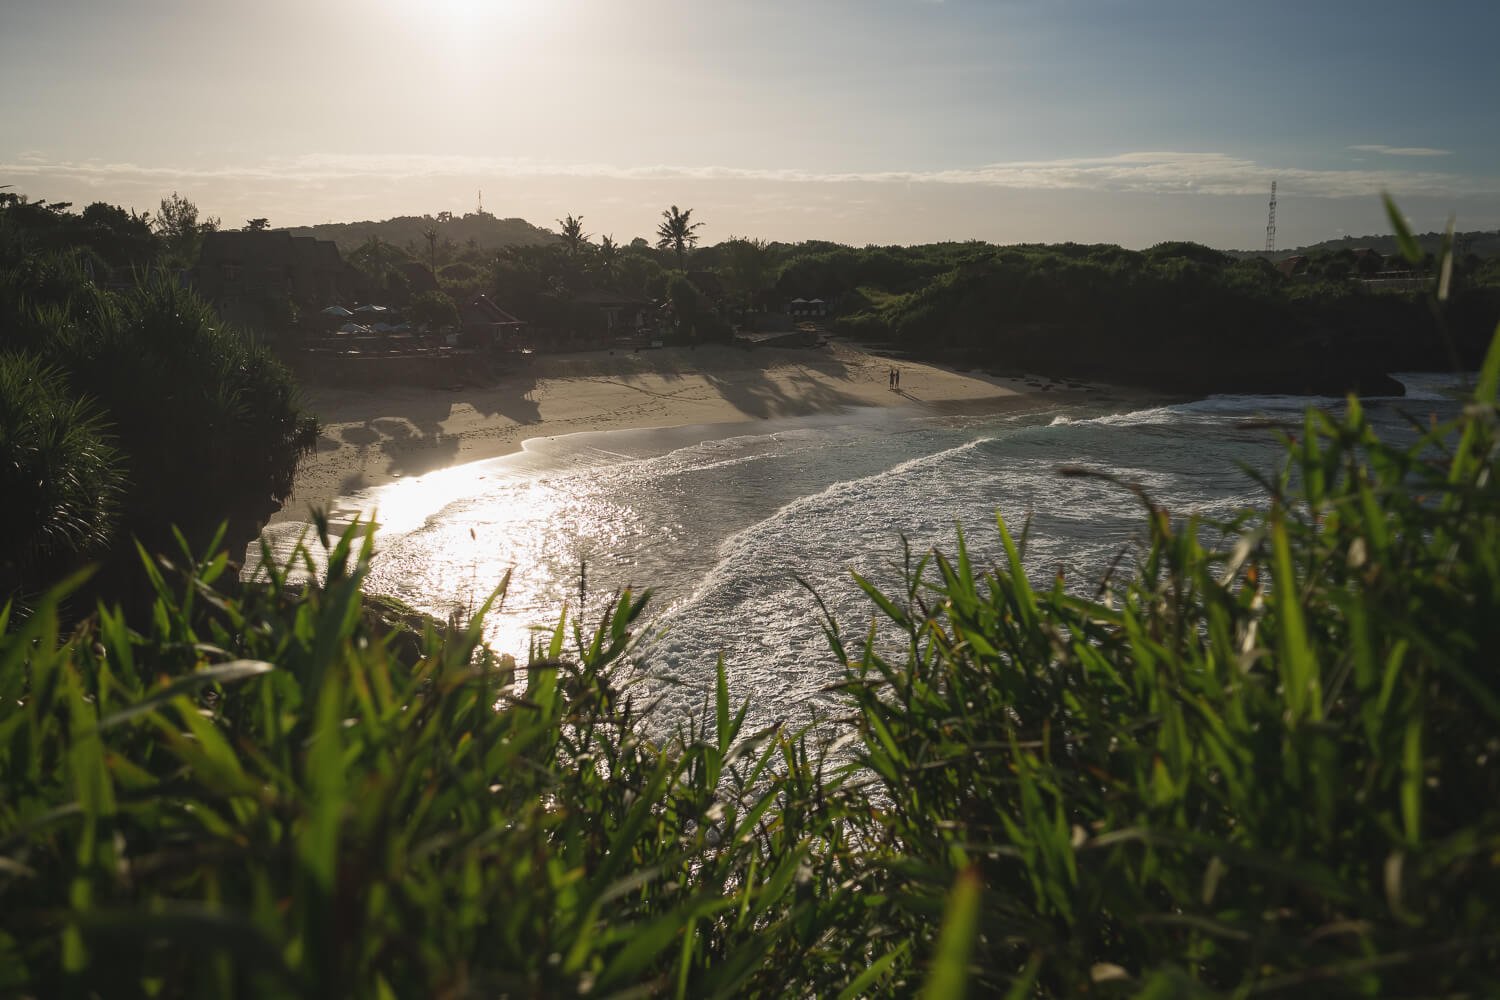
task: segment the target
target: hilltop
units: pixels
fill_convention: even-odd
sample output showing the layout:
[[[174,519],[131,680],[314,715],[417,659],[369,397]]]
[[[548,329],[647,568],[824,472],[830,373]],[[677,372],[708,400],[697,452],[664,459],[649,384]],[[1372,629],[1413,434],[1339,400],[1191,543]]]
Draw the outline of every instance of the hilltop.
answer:
[[[1279,260],[1290,256],[1334,253],[1347,249],[1370,248],[1388,257],[1400,254],[1395,237],[1391,235],[1364,235],[1332,239],[1293,249],[1278,250],[1269,255],[1272,260]],[[1454,242],[1459,258],[1472,253],[1479,258],[1500,257],[1500,231],[1469,231],[1455,233]],[[1440,251],[1444,233],[1430,232],[1414,236],[1423,251],[1435,255]],[[1240,259],[1264,256],[1263,251],[1245,250],[1225,251]]]
[[[343,253],[348,253],[374,237],[398,246],[421,246],[429,229],[436,228],[442,241],[461,247],[473,243],[478,249],[491,250],[514,246],[537,246],[556,242],[557,235],[519,218],[499,218],[483,211],[459,216],[444,212],[437,215],[401,216],[379,221],[319,224],[314,226],[294,227],[287,230],[294,236],[309,236],[334,242]]]

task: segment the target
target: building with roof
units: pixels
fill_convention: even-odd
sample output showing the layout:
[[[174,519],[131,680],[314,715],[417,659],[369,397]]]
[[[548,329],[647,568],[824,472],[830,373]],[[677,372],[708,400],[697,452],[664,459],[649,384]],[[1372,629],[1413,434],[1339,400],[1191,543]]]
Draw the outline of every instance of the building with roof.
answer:
[[[359,273],[343,259],[334,243],[307,237],[294,237],[284,230],[270,231],[225,231],[206,234],[191,278],[194,288],[225,316],[253,321],[264,318],[269,308],[278,314],[293,304],[310,310],[353,299],[359,289]]]
[[[525,323],[497,306],[485,294],[478,294],[460,304],[459,309],[462,340],[470,346],[497,349],[512,349],[521,346],[521,339],[526,327]]]
[[[652,302],[616,293],[590,289],[576,296],[575,300],[578,304],[598,310],[603,315],[606,334],[611,337],[638,335],[648,331],[655,333],[660,325],[657,306]]]

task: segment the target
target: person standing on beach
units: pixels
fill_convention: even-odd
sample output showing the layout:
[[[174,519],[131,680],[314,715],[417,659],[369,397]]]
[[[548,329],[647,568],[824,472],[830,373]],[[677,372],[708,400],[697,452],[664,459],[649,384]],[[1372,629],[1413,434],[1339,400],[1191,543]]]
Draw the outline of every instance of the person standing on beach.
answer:
[[[899,368],[894,368],[892,372],[893,385],[893,389],[898,392],[900,391],[900,373]]]
[[[895,383],[895,368],[888,368],[888,388],[894,391]]]

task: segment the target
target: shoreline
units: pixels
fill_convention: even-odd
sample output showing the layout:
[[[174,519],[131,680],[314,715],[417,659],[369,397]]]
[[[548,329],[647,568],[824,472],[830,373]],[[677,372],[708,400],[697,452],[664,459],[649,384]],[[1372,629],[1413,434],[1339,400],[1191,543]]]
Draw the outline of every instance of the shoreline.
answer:
[[[305,520],[310,507],[332,508],[340,498],[444,469],[530,450],[527,444],[566,435],[633,430],[655,437],[688,427],[725,433],[782,419],[844,414],[863,408],[924,411],[942,415],[998,412],[1105,392],[1101,387],[1081,383],[956,371],[929,363],[881,358],[841,340],[816,349],[758,348],[752,351],[720,345],[536,357],[526,368],[477,384],[435,388],[406,385],[352,388],[304,385],[304,406],[318,417],[321,427],[316,451],[299,463],[292,493],[267,523]],[[901,372],[901,391],[890,389],[887,375],[893,366]],[[1110,395],[1092,398],[1134,398],[1137,394],[1111,386]]]

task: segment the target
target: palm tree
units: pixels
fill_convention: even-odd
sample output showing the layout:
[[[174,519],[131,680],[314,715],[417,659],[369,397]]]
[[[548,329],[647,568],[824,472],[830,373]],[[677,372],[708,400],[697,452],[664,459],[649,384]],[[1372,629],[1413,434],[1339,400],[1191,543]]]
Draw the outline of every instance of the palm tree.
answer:
[[[582,231],[582,217],[574,217],[570,215],[563,220],[557,220],[560,227],[565,251],[570,258],[576,258],[588,244],[588,235]]]
[[[620,260],[620,246],[607,234],[601,238],[601,243],[595,258],[595,269],[606,285],[612,286],[618,276]]]
[[[662,214],[665,221],[658,226],[657,233],[659,238],[657,245],[659,249],[672,249],[676,254],[679,268],[681,270],[686,251],[696,246],[697,238],[695,231],[703,223],[690,223],[692,209],[679,210],[677,206],[673,205]]]

